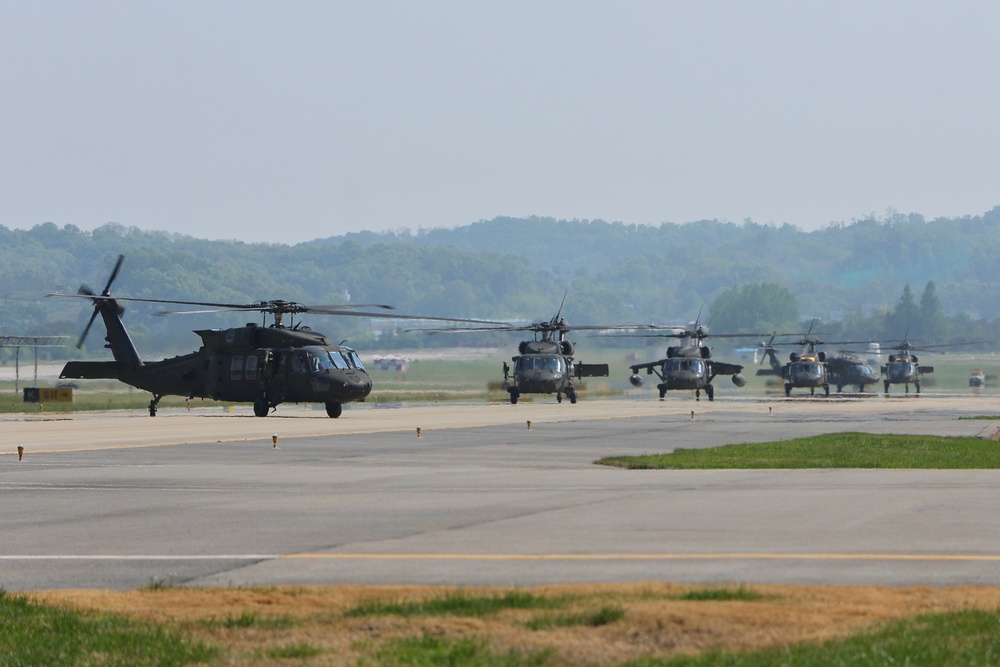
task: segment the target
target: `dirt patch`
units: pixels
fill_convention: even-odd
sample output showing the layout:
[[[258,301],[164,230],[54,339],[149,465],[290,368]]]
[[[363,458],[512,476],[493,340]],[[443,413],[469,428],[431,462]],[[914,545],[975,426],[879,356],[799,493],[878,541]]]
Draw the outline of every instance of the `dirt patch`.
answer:
[[[438,598],[460,589],[435,587],[373,587],[353,586],[202,589],[172,588],[125,591],[81,590],[46,591],[31,594],[36,600],[86,609],[113,612],[181,629],[185,634],[228,647],[227,664],[266,664],[266,648],[303,644],[321,649],[316,659],[323,664],[351,664],[389,639],[425,636],[484,639],[498,652],[550,649],[554,664],[613,663],[645,656],[695,653],[712,648],[746,650],[843,637],[878,622],[925,613],[974,608],[993,610],[1000,608],[1000,587],[909,588],[777,586],[741,586],[738,590],[756,597],[749,600],[680,600],[678,596],[701,587],[653,583],[620,585],[565,585],[515,589],[519,592],[564,599],[556,610],[507,610],[481,617],[421,615],[344,616],[346,611],[371,601],[410,602]],[[532,631],[527,621],[548,615],[579,614],[608,607],[622,610],[621,618],[597,627],[585,624]],[[463,595],[502,595],[513,589],[489,588],[462,588]]]

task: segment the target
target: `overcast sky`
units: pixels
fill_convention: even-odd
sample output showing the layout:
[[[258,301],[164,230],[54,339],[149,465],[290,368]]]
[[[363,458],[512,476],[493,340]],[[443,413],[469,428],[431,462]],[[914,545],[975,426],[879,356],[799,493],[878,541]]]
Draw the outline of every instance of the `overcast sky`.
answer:
[[[646,224],[714,219],[795,225],[808,230],[892,210],[931,217],[978,215],[1000,204],[1000,4],[992,0],[780,2],[770,0],[443,2],[229,1],[168,2],[0,0],[0,225],[25,229],[46,221],[90,230],[107,222],[209,238],[291,243],[360,230],[451,227],[501,215],[591,219]]]

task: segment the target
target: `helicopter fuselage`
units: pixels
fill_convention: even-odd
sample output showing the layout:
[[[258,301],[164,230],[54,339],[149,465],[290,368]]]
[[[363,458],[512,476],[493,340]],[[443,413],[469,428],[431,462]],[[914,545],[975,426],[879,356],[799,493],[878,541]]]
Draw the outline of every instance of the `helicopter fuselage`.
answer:
[[[732,375],[732,382],[740,388],[747,383],[741,373],[743,366],[713,361],[710,355],[710,349],[705,346],[677,346],[667,348],[667,358],[653,362],[631,366],[632,374],[629,379],[633,386],[640,387],[643,383],[639,370],[645,369],[648,374],[655,374],[662,380],[657,386],[660,398],[664,398],[667,391],[674,390],[693,390],[696,394],[696,398],[700,400],[700,393],[703,389],[710,400],[714,400],[714,387],[711,383],[718,374]]]
[[[514,387],[520,393],[568,393],[568,388],[572,386],[569,370],[572,364],[572,359],[558,354],[524,354],[511,358],[514,363],[513,382],[508,385]]]
[[[142,362],[120,318],[123,308],[112,298],[96,304],[108,330],[107,342],[116,361],[104,362],[68,362],[59,377],[87,379],[102,378],[116,379],[154,394],[148,410],[155,416],[158,400],[165,395],[253,403],[256,416],[266,416],[271,409],[284,402],[325,404],[329,417],[341,415],[343,403],[363,400],[372,390],[372,381],[354,349],[330,344],[324,335],[305,327],[261,327],[251,323],[243,327],[195,331],[204,343],[197,352],[155,362]]]
[[[885,394],[889,394],[890,384],[903,384],[905,388],[905,393],[909,393],[909,384],[915,384],[916,394],[920,394],[921,374],[933,372],[933,367],[918,365],[918,358],[914,355],[906,354],[902,355],[890,355],[888,363],[881,368],[884,379]]]
[[[836,356],[827,360],[829,383],[835,386],[838,392],[842,391],[844,386],[851,385],[857,385],[860,392],[864,392],[866,386],[874,385],[878,383],[880,375],[876,368],[865,362],[844,356]]]
[[[809,388],[813,394],[816,388],[823,388],[827,396],[829,392],[829,372],[825,361],[812,357],[803,357],[790,362],[782,368],[782,374],[785,380],[786,397],[790,395],[791,388]]]
[[[509,393],[511,403],[516,403],[521,394],[556,394],[557,401],[561,403],[564,393],[574,405],[577,401],[577,388],[573,382],[574,378],[591,377],[605,377],[609,375],[608,365],[604,364],[589,364],[575,363],[573,358],[574,346],[569,340],[544,340],[524,341],[519,345],[519,355],[512,357],[514,363],[513,372],[505,361],[503,368],[504,376],[503,388]]]

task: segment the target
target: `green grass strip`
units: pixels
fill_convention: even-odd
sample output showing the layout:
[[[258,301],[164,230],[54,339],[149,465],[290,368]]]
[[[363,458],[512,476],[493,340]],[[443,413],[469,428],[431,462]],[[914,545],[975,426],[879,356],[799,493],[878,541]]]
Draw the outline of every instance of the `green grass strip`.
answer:
[[[398,667],[418,665],[427,666],[472,667],[542,667],[550,664],[551,652],[546,650],[534,651],[526,653],[514,651],[504,654],[492,653],[484,640],[468,639],[450,639],[428,635],[423,636],[392,641],[378,650],[374,660],[361,659],[358,663],[359,667]]]
[[[77,612],[67,609],[37,604],[22,596],[12,595],[0,590],[0,665],[147,666],[167,666],[206,662],[215,658],[219,651],[153,625],[135,622],[115,615]]]
[[[546,614],[533,617],[526,622],[526,627],[531,630],[545,630],[557,628],[578,626],[589,627],[599,627],[613,623],[625,617],[625,610],[619,606],[613,606],[607,605],[598,609],[579,613],[559,614]]]
[[[1000,443],[972,437],[918,436],[886,434],[840,433],[767,443],[743,444],[701,449],[679,449],[671,453],[601,458],[595,463],[634,469],[790,469],[813,468],[1000,469]]]
[[[381,602],[377,601],[360,605],[345,612],[345,616],[352,617],[391,615],[398,616],[443,615],[477,617],[491,615],[505,609],[535,609],[556,607],[564,601],[560,598],[549,598],[518,591],[508,592],[501,596],[471,596],[460,591],[436,598],[412,602]]]
[[[963,611],[928,615],[892,622],[843,640],[835,640],[819,644],[803,644],[767,650],[741,653],[712,651],[690,657],[650,658],[625,663],[624,667],[770,667],[776,665],[826,667],[905,665],[909,667],[935,667],[950,665],[968,667],[1000,665],[1000,613],[980,610]]]

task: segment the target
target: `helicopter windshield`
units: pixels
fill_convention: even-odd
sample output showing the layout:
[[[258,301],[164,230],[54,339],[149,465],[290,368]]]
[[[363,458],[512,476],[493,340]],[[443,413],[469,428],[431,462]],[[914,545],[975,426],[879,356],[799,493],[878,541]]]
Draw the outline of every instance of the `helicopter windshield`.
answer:
[[[799,373],[805,373],[813,375],[820,375],[822,372],[822,366],[817,362],[812,361],[808,362],[800,362],[797,364]]]
[[[517,367],[517,371],[540,371],[561,372],[565,372],[565,363],[562,357],[558,355],[533,355],[529,356],[525,355],[518,358]]]
[[[306,350],[308,357],[308,367],[311,372],[316,372],[336,369],[345,370],[355,369],[364,370],[360,360],[354,350],[330,350],[323,348],[309,348]]]
[[[701,359],[691,358],[675,358],[668,358],[663,369],[668,372],[684,371],[688,371],[696,373],[702,373],[705,369],[705,364]]]

